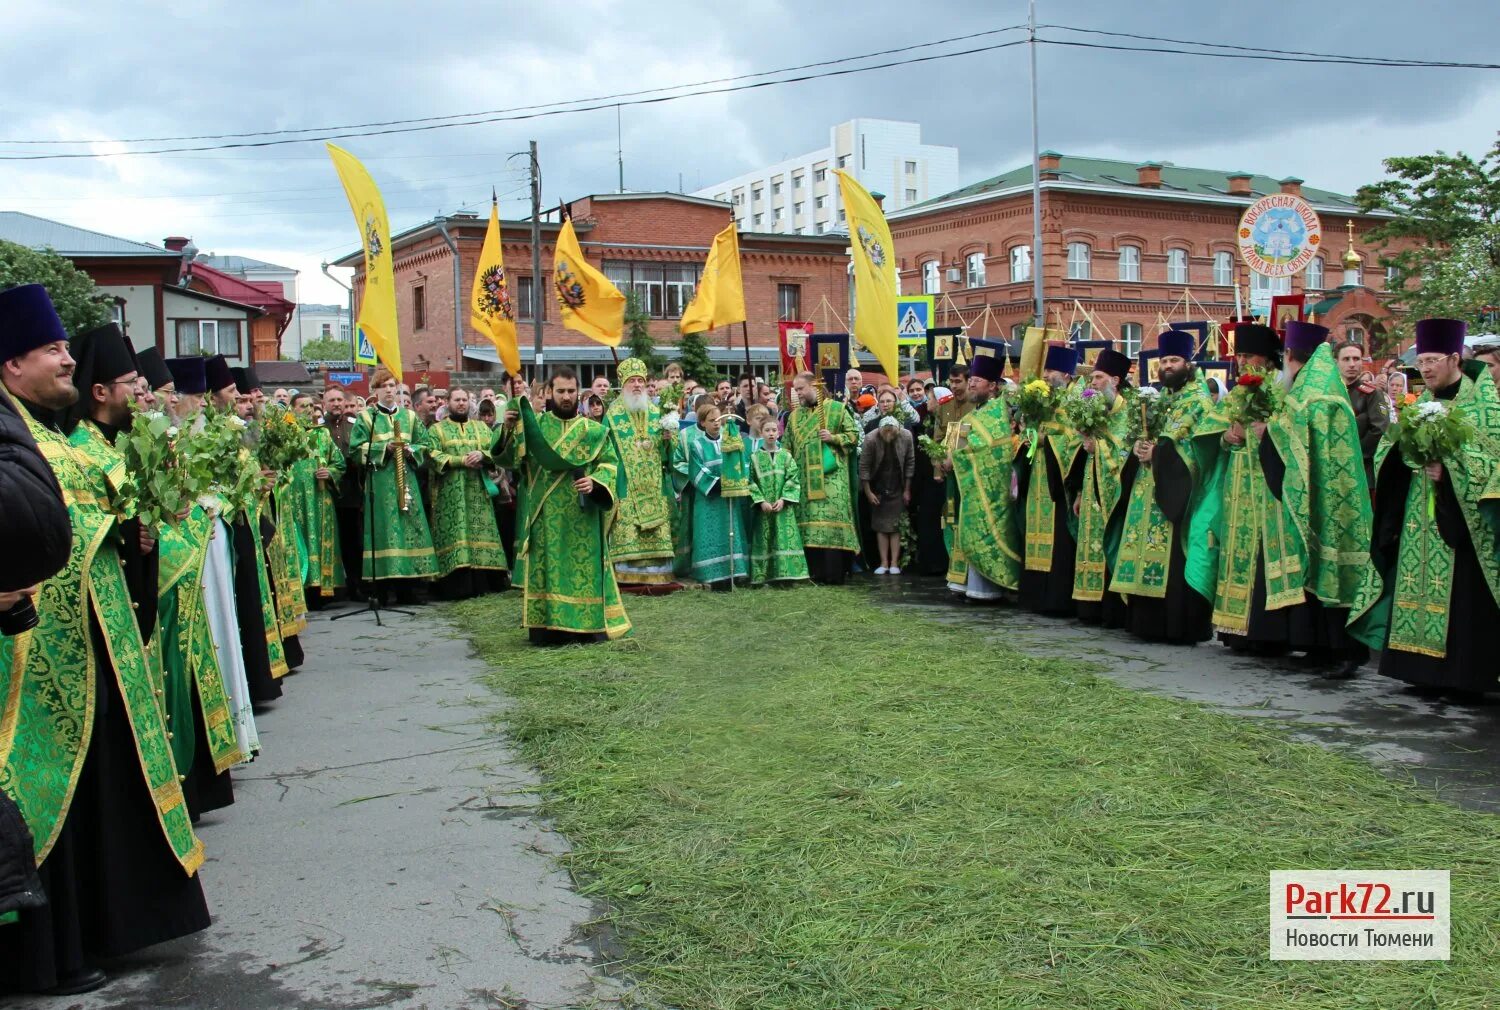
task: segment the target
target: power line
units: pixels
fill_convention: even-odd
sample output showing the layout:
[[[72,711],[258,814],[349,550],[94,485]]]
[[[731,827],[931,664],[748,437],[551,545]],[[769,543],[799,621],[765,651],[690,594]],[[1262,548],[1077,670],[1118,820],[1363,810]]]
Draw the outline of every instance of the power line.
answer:
[[[110,198],[118,200],[150,200],[163,199],[180,200],[211,199],[248,196],[261,197],[267,194],[294,193],[312,193],[327,194],[344,192],[339,185],[282,189],[267,189],[221,193],[175,193],[128,195]],[[382,185],[382,191],[420,189],[437,183],[468,180],[480,178],[496,180],[502,182],[529,178],[529,171],[522,169],[502,169],[496,171],[427,179],[416,182],[398,182]],[[80,197],[38,197],[15,194],[7,199],[37,203],[75,203]],[[288,197],[272,199],[259,199],[256,203],[298,202],[309,198],[301,197]]]
[[[1219,52],[1158,47],[1134,46],[1054,39],[1037,38],[1038,44],[1090,49],[1205,57],[1209,58],[1306,64],[1324,64],[1394,68],[1500,70],[1500,64],[1462,63],[1443,63],[1424,61],[1408,61],[1400,62],[1332,56],[1316,57],[1239,52]]]
[[[863,54],[709,80],[625,92],[500,109],[364,123],[222,134],[87,140],[40,140],[32,139],[0,140],[0,144],[19,145],[67,145],[117,143],[125,144],[237,139],[315,132],[331,132],[441,122],[548,109],[591,102],[618,103],[621,99],[748,80],[760,77],[837,65],[986,37],[1022,29],[1025,25],[1013,25],[1005,28],[992,29]]]

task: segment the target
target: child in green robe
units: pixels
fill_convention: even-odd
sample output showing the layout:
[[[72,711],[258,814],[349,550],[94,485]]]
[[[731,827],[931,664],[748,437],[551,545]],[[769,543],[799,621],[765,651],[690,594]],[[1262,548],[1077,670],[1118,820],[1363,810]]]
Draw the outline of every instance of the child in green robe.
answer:
[[[751,500],[757,508],[752,544],[751,577],[753,586],[771,582],[788,582],[809,579],[809,572],[794,508],[800,497],[800,483],[797,466],[790,453],[779,445],[779,422],[773,417],[763,421],[759,429],[760,443],[751,460]]]

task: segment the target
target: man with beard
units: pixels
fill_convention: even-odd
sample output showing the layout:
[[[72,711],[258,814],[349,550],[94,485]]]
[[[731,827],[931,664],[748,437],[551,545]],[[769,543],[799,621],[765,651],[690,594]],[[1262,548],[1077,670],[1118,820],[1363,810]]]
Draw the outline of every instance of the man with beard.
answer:
[[[361,520],[362,514],[362,497],[357,467],[350,465],[349,441],[353,425],[348,397],[340,386],[330,385],[323,393],[323,427],[343,458],[340,478],[332,489],[336,506],[340,551],[349,598],[356,601],[363,600],[362,563],[363,536]]]
[[[1496,688],[1495,629],[1500,626],[1500,399],[1484,362],[1462,360],[1466,324],[1456,319],[1425,319],[1416,324],[1417,363],[1426,386],[1414,409],[1434,416],[1458,408],[1475,430],[1459,448],[1430,463],[1407,457],[1393,441],[1390,429],[1375,456],[1376,487],[1374,513],[1373,567],[1384,581],[1383,593],[1372,576],[1355,608],[1357,633],[1371,647],[1383,647],[1379,671],[1426,692],[1470,697]]]
[[[862,438],[859,424],[850,406],[822,396],[812,372],[801,372],[793,382],[796,405],[787,423],[786,443],[799,469],[802,493],[796,510],[812,581],[827,584],[843,584],[848,564],[859,550],[852,493],[857,457],[856,449]]]
[[[922,575],[940,575],[946,572],[949,583],[962,585],[967,577],[967,566],[961,557],[953,558],[955,534],[960,506],[958,484],[953,475],[952,453],[961,440],[961,427],[966,417],[975,407],[968,397],[969,366],[956,364],[949,370],[948,385],[951,396],[936,403],[931,409],[930,436],[948,450],[948,456],[933,467],[933,482],[936,486],[927,492],[925,513],[936,514],[940,532],[942,551],[935,550],[937,544],[927,537],[933,548],[924,553],[919,546]]]
[[[145,409],[159,410],[170,415],[176,414],[177,396],[172,375],[159,351],[154,346],[136,351],[136,360],[140,375],[137,390],[137,402]]]
[[[499,535],[493,504],[485,484],[484,468],[493,465],[492,453],[498,438],[496,431],[470,416],[471,398],[466,390],[455,387],[449,395],[447,416],[428,429],[430,479],[433,489],[433,542],[440,578],[435,589],[444,599],[460,599],[505,589],[504,577],[509,568]]]
[[[620,461],[615,439],[609,427],[578,415],[579,389],[576,373],[564,366],[553,373],[550,383],[551,410],[539,415],[525,398],[508,406],[497,463],[518,471],[520,480],[515,576],[524,588],[522,622],[533,645],[554,645],[595,641],[623,636],[631,629],[608,556],[607,530],[610,513],[615,507],[620,476]]]
[[[1023,440],[1016,454],[1017,485],[1020,492],[1018,503],[1024,523],[1024,564],[1020,579],[1019,603],[1032,612],[1053,616],[1067,616],[1075,612],[1072,598],[1076,549],[1069,489],[1077,487],[1074,470],[1081,448],[1081,440],[1058,412],[1036,432],[1037,446]],[[1077,351],[1068,346],[1050,346],[1046,349],[1042,377],[1051,388],[1054,401],[1064,395],[1074,378],[1077,366]]]
[[[0,293],[0,377],[62,488],[74,532],[68,566],[43,584],[34,602],[39,620],[26,650],[0,649],[0,681],[20,687],[7,712],[8,747],[0,764],[0,786],[18,804],[30,830],[48,906],[24,911],[0,952],[0,990],[44,991],[63,996],[90,991],[105,983],[98,962],[206,928],[210,920],[197,875],[204,851],[192,828],[121,563],[121,553],[140,544],[121,544],[114,515],[96,493],[90,463],[62,435],[60,415],[78,400],[67,336],[43,287],[28,285]]]
[[[1007,405],[997,394],[1004,359],[992,349],[980,346],[971,361],[966,382],[969,411],[949,429],[950,461],[958,491],[958,514],[953,533],[948,580],[949,588],[975,602],[996,603],[1019,588],[1022,562],[1012,515],[1011,489],[1014,445]]]
[[[1107,589],[1114,566],[1107,550],[1106,532],[1121,502],[1121,476],[1130,452],[1126,432],[1130,415],[1122,389],[1129,388],[1130,357],[1107,347],[1096,358],[1089,385],[1094,395],[1104,398],[1108,405],[1109,425],[1104,432],[1093,437],[1082,435],[1081,486],[1073,507],[1078,517],[1076,540],[1075,569],[1072,596],[1078,618],[1087,623],[1119,628],[1125,620],[1125,602],[1119,594]]]
[[[345,470],[344,455],[335,444],[328,428],[314,420],[315,400],[311,393],[297,393],[291,403],[299,422],[307,430],[312,451],[308,457],[294,464],[291,478],[290,491],[297,527],[301,532],[306,554],[305,596],[308,609],[320,609],[323,602],[344,586],[344,571],[341,553],[335,494]]]
[[[1192,362],[1194,333],[1169,329],[1159,335],[1162,421],[1156,439],[1137,439],[1122,479],[1122,497],[1128,502],[1121,521],[1120,545],[1110,589],[1127,597],[1126,628],[1142,639],[1188,645],[1210,639],[1216,563],[1210,540],[1219,502],[1215,478],[1220,435],[1227,426],[1216,414],[1208,388]]]
[[[204,366],[208,390],[212,398],[211,402],[215,408],[221,411],[234,409],[238,403],[239,395],[234,374],[223,355],[214,355],[205,359]]]
[[[620,588],[639,591],[652,586],[672,586],[674,553],[671,517],[671,484],[667,473],[672,447],[671,432],[662,430],[660,408],[651,404],[646,389],[647,366],[639,358],[629,357],[619,364],[621,394],[608,409],[604,421],[614,434],[624,469],[626,493],[618,504],[610,537],[610,556]]]
[[[372,590],[383,595],[388,587],[394,587],[398,602],[413,602],[415,580],[428,580],[438,573],[430,532],[417,479],[419,470],[427,461],[428,445],[425,427],[414,411],[397,405],[397,381],[388,369],[379,368],[372,379],[371,389],[378,399],[356,417],[350,439],[350,451],[365,473],[363,578],[372,584]]]

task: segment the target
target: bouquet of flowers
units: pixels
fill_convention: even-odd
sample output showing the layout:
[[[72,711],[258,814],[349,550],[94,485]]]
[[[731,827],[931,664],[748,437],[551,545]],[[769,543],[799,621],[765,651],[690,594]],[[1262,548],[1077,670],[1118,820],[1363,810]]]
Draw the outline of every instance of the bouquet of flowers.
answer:
[[[256,445],[256,455],[263,469],[276,471],[278,482],[285,482],[291,479],[291,469],[294,464],[310,457],[311,447],[308,434],[293,411],[281,404],[267,403],[261,418],[259,439]]]
[[[1255,422],[1266,422],[1280,410],[1284,400],[1284,391],[1273,371],[1250,368],[1240,375],[1224,402],[1224,414],[1230,422],[1246,427]]]
[[[227,522],[255,504],[261,484],[259,466],[244,445],[246,423],[231,410],[221,411],[205,406],[202,427],[191,435],[184,447],[183,462],[202,482],[201,504],[217,510]]]
[[[660,430],[663,438],[669,441],[675,437],[681,426],[681,403],[685,387],[680,383],[673,383],[662,388],[659,394],[659,402],[661,411]]]
[[[1407,461],[1414,466],[1421,467],[1455,456],[1475,433],[1474,427],[1461,409],[1437,400],[1430,400],[1402,405],[1397,420],[1388,433]],[[1428,487],[1428,519],[1435,518],[1435,491],[1430,481]]]
[[[1050,383],[1039,378],[1027,382],[1019,388],[1014,397],[1018,418],[1023,431],[1023,438],[1030,443],[1028,458],[1033,460],[1040,443],[1039,429],[1055,415],[1060,397],[1055,395]]]
[[[117,438],[116,447],[124,457],[127,475],[121,486],[117,505],[124,516],[138,518],[147,528],[176,521],[208,487],[201,470],[188,467],[182,449],[186,439],[165,413],[135,410],[133,414],[131,426]]]
[[[1127,441],[1131,444],[1140,441],[1154,441],[1160,436],[1167,417],[1168,398],[1157,388],[1152,386],[1142,386],[1128,392],[1126,407],[1128,420]]]
[[[1109,433],[1110,425],[1110,406],[1107,397],[1093,388],[1085,387],[1064,396],[1060,408],[1063,416],[1079,435],[1087,439],[1097,439]]]
[[[935,468],[948,460],[949,454],[947,447],[941,442],[925,434],[918,437],[918,446],[930,459]]]

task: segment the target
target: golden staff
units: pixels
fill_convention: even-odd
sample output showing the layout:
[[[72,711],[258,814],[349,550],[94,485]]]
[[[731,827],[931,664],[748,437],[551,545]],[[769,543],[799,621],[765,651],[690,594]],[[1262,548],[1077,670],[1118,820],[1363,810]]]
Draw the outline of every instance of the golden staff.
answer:
[[[395,471],[398,505],[400,512],[409,512],[410,496],[407,489],[407,481],[404,439],[399,419],[399,408],[391,416],[393,431],[393,441],[396,450]]]

